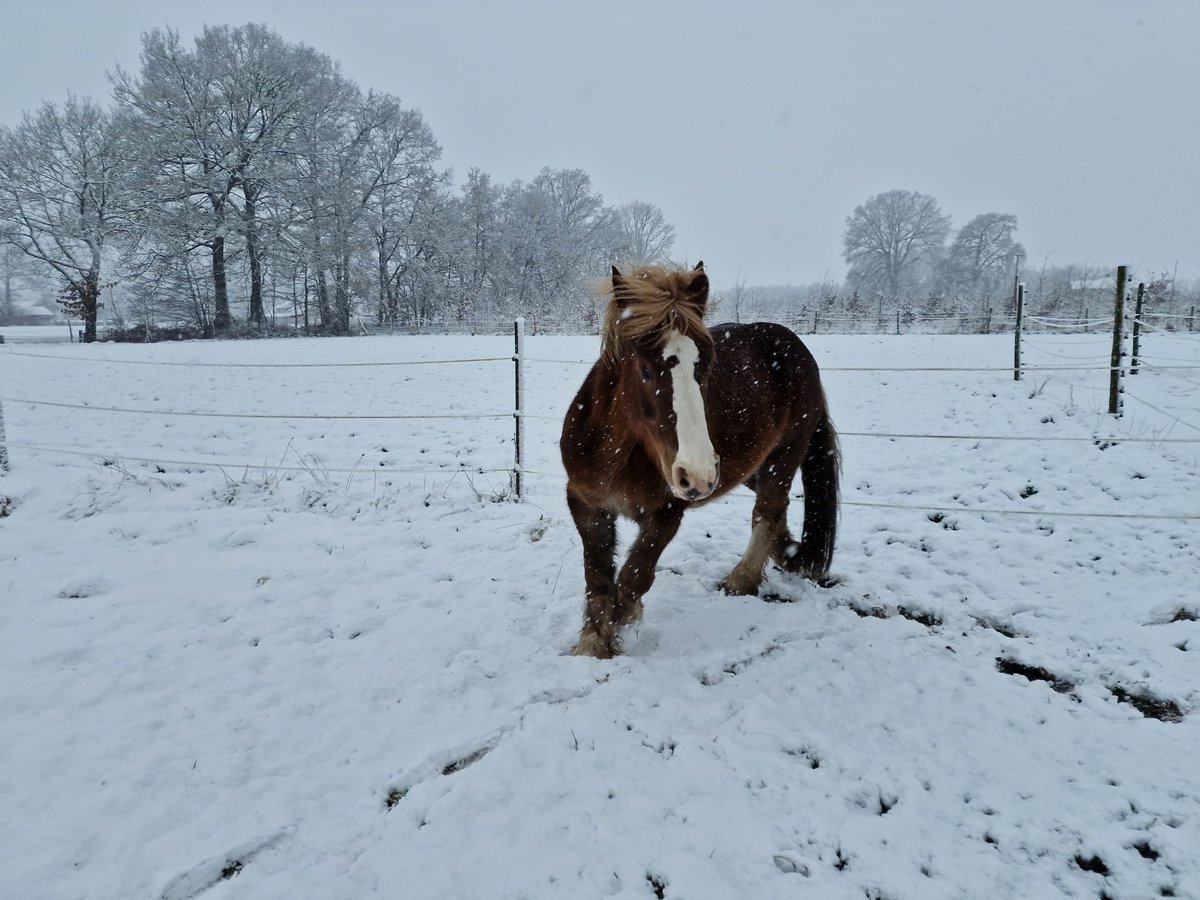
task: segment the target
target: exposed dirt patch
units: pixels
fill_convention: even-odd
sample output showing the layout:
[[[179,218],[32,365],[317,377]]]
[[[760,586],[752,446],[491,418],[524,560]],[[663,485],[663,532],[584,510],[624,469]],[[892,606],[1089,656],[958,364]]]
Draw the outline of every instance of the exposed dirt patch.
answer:
[[[1108,689],[1118,701],[1132,705],[1144,716],[1166,722],[1181,722],[1185,713],[1176,701],[1160,698],[1146,691],[1127,689],[1119,685],[1109,685]]]
[[[1077,854],[1074,858],[1074,862],[1082,869],[1086,871],[1095,873],[1105,877],[1110,876],[1110,870],[1102,859],[1096,855],[1085,857],[1081,854]]]
[[[1022,676],[1031,681],[1038,681],[1047,683],[1058,693],[1068,693],[1075,689],[1074,683],[1069,680],[1056,675],[1045,668],[1029,665],[1007,657],[996,657],[997,670],[1005,674]]]

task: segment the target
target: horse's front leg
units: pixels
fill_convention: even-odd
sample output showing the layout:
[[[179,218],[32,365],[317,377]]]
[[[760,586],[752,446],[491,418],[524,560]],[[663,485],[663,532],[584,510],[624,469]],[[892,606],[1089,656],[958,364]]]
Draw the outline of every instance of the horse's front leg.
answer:
[[[664,549],[678,531],[682,519],[684,508],[682,504],[672,502],[658,509],[640,516],[636,520],[640,529],[617,579],[617,596],[616,609],[618,626],[640,619],[642,612],[642,598],[654,582],[657,563]]]
[[[616,611],[617,594],[615,580],[616,517],[613,513],[588,505],[568,491],[568,506],[581,538],[583,549],[586,596],[583,627],[572,654],[608,658],[615,655],[617,622]]]

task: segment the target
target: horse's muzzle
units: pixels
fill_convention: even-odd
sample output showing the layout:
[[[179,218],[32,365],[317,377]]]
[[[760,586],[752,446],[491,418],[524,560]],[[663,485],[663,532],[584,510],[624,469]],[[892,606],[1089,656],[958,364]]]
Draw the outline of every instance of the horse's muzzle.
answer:
[[[671,491],[680,499],[688,501],[699,501],[711,496],[719,482],[719,459],[714,459],[710,470],[704,471],[689,470],[677,464],[672,468]]]

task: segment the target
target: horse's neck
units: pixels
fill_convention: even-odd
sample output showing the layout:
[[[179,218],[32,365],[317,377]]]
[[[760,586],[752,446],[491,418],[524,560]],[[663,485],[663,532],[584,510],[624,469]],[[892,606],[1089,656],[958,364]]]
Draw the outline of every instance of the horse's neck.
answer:
[[[640,442],[633,429],[629,428],[628,413],[622,402],[619,368],[606,360],[600,363],[594,372],[591,387],[591,401],[588,418],[588,428],[597,436],[604,440],[605,452],[610,453],[619,450],[630,451]]]

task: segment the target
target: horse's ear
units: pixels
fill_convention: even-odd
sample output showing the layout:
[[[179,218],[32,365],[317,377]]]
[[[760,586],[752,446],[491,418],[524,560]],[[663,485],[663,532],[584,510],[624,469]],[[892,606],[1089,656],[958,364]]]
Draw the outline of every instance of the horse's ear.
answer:
[[[702,268],[698,266],[693,271],[693,276],[689,282],[687,287],[686,292],[690,299],[694,299],[702,304],[706,303],[709,286],[709,281]]]
[[[704,265],[703,261],[698,261],[698,263],[693,267],[693,271],[700,272],[704,271]]]
[[[614,264],[613,264],[611,279],[613,296],[619,306],[624,307],[629,299],[629,294],[626,285],[626,279]]]

